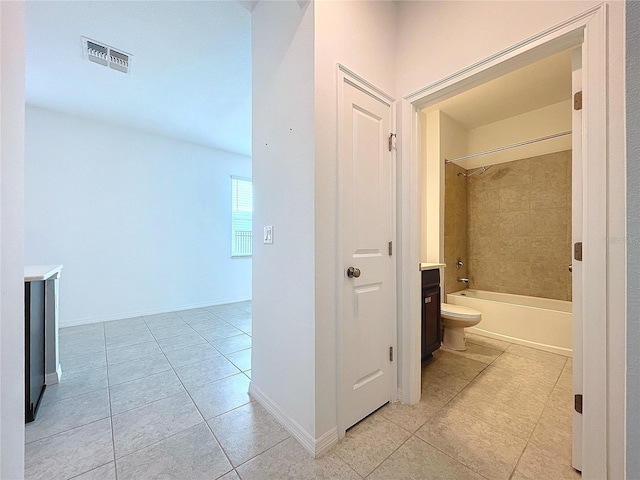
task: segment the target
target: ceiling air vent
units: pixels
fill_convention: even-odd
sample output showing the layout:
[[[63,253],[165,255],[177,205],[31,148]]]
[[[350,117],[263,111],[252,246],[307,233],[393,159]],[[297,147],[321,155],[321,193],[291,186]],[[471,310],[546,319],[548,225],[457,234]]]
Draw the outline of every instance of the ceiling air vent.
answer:
[[[83,48],[84,56],[90,61],[113,69],[128,74],[130,73],[132,56],[128,54],[107,45],[82,37]]]

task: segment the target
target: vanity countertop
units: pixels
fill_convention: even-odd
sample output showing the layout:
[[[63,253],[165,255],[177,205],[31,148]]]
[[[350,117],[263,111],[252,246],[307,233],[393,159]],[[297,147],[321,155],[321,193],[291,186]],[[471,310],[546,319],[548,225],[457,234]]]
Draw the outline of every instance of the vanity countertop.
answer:
[[[446,264],[442,263],[434,263],[422,262],[424,263],[420,263],[420,271],[436,269],[446,267]]]
[[[41,281],[49,279],[53,277],[59,276],[61,271],[63,267],[62,265],[29,265],[24,267],[24,282],[37,281]]]

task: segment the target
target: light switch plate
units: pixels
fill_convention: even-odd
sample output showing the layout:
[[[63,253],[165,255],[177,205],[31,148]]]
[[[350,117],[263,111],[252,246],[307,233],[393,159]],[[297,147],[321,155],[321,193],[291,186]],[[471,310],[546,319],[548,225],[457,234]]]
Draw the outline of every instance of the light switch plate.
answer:
[[[273,226],[265,226],[264,229],[264,234],[263,243],[266,244],[273,244]]]

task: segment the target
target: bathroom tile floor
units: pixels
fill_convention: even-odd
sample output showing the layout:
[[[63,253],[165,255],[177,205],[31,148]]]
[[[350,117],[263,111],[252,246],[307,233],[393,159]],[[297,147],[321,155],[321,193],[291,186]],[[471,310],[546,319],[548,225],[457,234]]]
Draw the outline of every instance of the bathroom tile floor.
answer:
[[[61,384],[47,388],[36,422],[26,425],[26,479],[42,479],[224,479],[504,479],[523,480],[580,478],[571,467],[571,359],[470,334],[466,353],[439,350],[424,368],[422,401],[414,406],[390,403],[349,430],[345,438],[321,459],[313,459],[247,392],[251,371],[251,301],[232,304],[61,329],[60,350],[63,378]]]

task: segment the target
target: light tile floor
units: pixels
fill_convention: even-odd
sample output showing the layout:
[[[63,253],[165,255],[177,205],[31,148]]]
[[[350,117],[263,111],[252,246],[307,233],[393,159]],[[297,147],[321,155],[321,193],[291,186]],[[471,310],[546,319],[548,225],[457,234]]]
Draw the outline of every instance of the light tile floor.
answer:
[[[469,334],[467,352],[436,351],[433,361],[423,367],[423,393],[421,402],[413,406],[389,404],[348,431],[346,437],[323,458],[314,460],[247,392],[250,376],[251,328],[251,301],[232,304],[61,329],[60,343],[63,382],[47,389],[37,420],[26,427],[26,479],[134,479],[330,479],[504,479],[523,480],[580,478],[571,467],[571,359]]]

